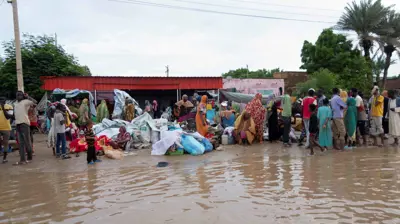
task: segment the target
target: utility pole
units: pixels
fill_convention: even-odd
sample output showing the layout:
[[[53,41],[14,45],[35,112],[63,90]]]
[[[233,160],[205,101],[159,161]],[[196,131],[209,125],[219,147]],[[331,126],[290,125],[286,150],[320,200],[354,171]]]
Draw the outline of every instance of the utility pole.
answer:
[[[247,73],[246,77],[248,78],[249,74],[249,68],[247,64],[246,63]]]
[[[16,60],[17,83],[18,89],[20,91],[24,91],[24,87],[23,74],[22,65],[21,48],[20,37],[19,24],[18,13],[17,0],[7,0],[7,2],[12,4],[13,14],[14,31],[15,39]]]
[[[169,66],[167,65],[168,66],[164,66],[166,67],[166,71],[165,72],[167,77],[169,77]]]
[[[57,37],[57,33],[55,33],[55,40],[54,38],[55,42],[55,46],[58,46]]]

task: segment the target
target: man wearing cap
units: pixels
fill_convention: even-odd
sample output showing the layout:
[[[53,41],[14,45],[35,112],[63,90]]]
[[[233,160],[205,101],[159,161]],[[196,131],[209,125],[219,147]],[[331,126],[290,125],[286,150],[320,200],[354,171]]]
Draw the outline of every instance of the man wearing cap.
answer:
[[[311,114],[311,113],[309,110],[309,106],[312,104],[317,105],[317,102],[315,98],[314,99],[315,90],[312,88],[311,87],[308,91],[308,96],[303,99],[302,104],[302,109],[303,121],[304,127],[306,131],[306,148],[310,147],[309,146],[310,136],[309,129],[309,125]]]

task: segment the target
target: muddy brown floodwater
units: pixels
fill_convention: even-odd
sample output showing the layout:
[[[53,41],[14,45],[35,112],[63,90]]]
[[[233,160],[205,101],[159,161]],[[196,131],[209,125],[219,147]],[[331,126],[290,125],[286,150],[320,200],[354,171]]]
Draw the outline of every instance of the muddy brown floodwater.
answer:
[[[149,151],[143,151],[135,156],[126,157],[121,161],[103,159],[103,163],[88,167],[85,162],[85,153],[80,157],[64,161],[55,159],[45,145],[44,136],[36,136],[36,155],[32,164],[15,168],[10,164],[18,159],[18,153],[11,154],[9,164],[0,164],[0,223],[155,223],[191,224],[196,223],[368,223],[400,223],[400,155],[397,148],[360,148],[347,152],[336,152],[330,151],[322,155],[318,152],[312,157],[307,156],[308,151],[296,147],[284,148],[280,145],[267,143],[250,147],[233,146],[201,156],[155,157],[149,156]],[[155,166],[160,161],[169,161],[169,166],[160,169]]]

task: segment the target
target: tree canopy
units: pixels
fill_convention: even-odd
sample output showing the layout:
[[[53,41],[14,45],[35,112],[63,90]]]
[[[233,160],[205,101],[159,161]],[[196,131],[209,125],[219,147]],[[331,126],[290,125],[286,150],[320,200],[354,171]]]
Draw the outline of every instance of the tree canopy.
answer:
[[[55,40],[51,37],[47,36],[36,36],[24,34],[21,43],[21,50],[24,81],[25,91],[35,98],[40,99],[44,91],[39,88],[42,84],[39,76],[80,76],[91,75],[89,67],[80,65],[77,59],[72,55],[67,53],[62,46],[55,44]],[[0,95],[14,98],[17,90],[15,49],[14,40],[2,43],[2,47],[5,53],[2,64],[0,61],[0,78],[2,81],[0,84]]]
[[[310,75],[311,78],[307,81],[302,83],[297,84],[296,88],[297,88],[298,93],[307,93],[307,92],[310,88],[314,88],[316,90],[323,89],[326,93],[326,95],[329,95],[330,91],[336,86],[337,82],[337,75],[333,73],[327,69],[319,69],[321,70],[315,72]]]
[[[354,31],[358,36],[360,45],[364,52],[364,56],[369,63],[370,61],[373,72],[378,71],[373,67],[375,66],[371,60],[370,53],[374,46],[374,45],[378,44],[380,49],[386,56],[383,65],[383,72],[382,87],[385,88],[389,68],[392,64],[393,60],[392,59],[393,53],[397,51],[400,56],[400,13],[396,12],[393,6],[395,5],[386,6],[382,4],[381,0],[362,0],[360,1],[353,1],[346,6],[344,12],[335,26],[336,29],[347,31]],[[378,74],[375,81],[380,82],[380,77]]]
[[[351,41],[341,34],[336,34],[330,29],[325,29],[320,35],[314,44],[307,41],[304,42],[301,55],[302,63],[301,69],[306,69],[309,74],[314,74],[322,69],[326,69],[336,75],[336,82],[343,88],[349,88],[354,87],[360,89],[367,89],[371,87],[372,83],[372,73],[369,65],[359,50],[355,49]]]
[[[246,68],[240,68],[235,70],[231,70],[228,72],[221,75],[225,78],[229,77],[234,78],[272,78],[274,73],[278,72],[282,72],[284,71],[279,68],[272,69],[270,70],[265,69],[260,69],[253,71],[251,71]]]

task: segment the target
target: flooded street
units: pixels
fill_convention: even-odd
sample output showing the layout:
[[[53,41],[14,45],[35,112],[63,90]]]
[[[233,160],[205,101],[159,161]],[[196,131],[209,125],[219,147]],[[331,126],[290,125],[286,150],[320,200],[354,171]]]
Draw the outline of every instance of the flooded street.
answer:
[[[103,158],[103,163],[88,167],[85,162],[86,154],[65,161],[53,159],[50,150],[45,147],[44,138],[40,137],[36,145],[37,152],[33,163],[26,166],[12,167],[10,163],[18,160],[18,152],[11,155],[9,164],[1,165],[0,182],[0,223],[157,223],[175,223],[179,224],[198,223],[400,223],[400,154],[397,148],[360,148],[347,152],[335,152],[331,150],[323,155],[318,151],[314,157],[307,156],[308,151],[296,147],[284,148],[280,145],[267,143],[250,147],[232,146],[201,156],[151,157],[149,151],[141,152],[137,156],[125,157],[123,161],[114,161]],[[170,164],[164,168],[154,166],[160,161],[166,161]]]

